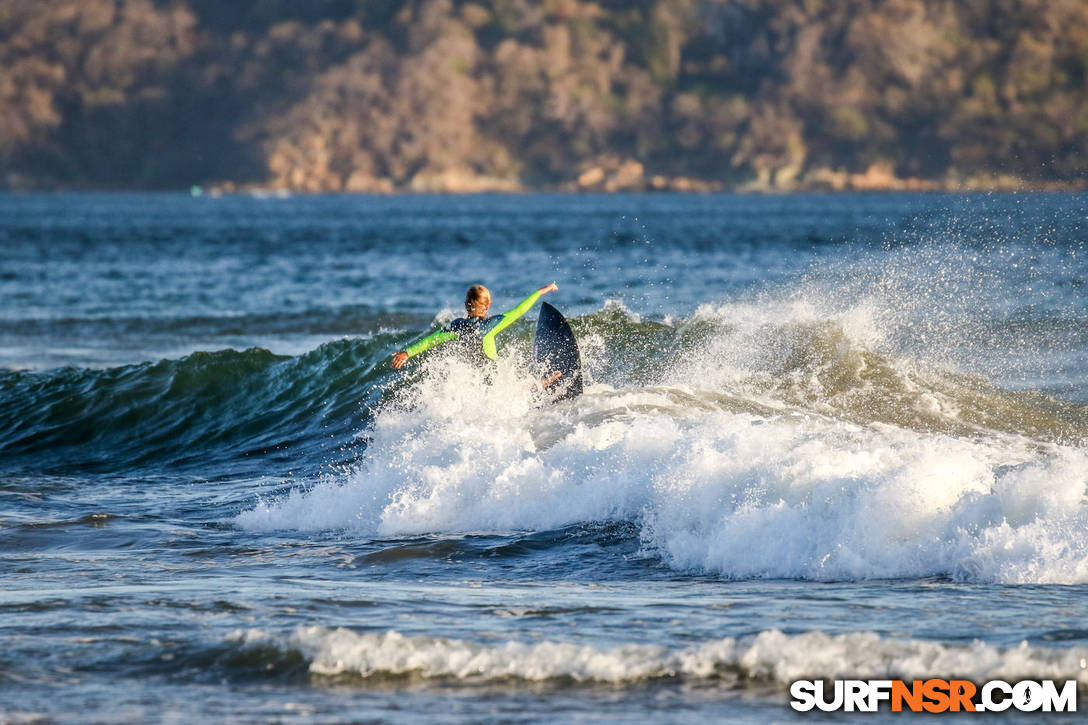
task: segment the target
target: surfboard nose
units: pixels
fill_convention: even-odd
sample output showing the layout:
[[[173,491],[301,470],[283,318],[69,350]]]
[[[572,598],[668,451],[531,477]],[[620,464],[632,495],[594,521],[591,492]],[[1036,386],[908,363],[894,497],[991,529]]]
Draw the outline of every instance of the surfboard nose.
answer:
[[[562,373],[553,388],[557,400],[573,398],[583,393],[583,387],[580,353],[574,334],[562,313],[549,303],[543,302],[540,307],[533,347],[533,365],[536,373],[549,376],[557,372]]]

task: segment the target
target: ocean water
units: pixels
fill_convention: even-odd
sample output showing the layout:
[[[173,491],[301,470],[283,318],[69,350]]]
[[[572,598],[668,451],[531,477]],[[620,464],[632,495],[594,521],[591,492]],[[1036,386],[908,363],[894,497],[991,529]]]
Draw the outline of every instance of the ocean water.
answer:
[[[0,195],[0,722],[780,722],[854,719],[789,709],[788,684],[798,678],[1076,679],[1088,694],[1088,196],[1075,194],[972,195],[223,197],[80,195]],[[542,407],[532,395],[527,367],[534,313],[506,332],[492,381],[439,349],[394,373],[389,355],[457,313],[467,285],[487,283],[500,310],[554,279],[550,301],[566,313],[580,342],[589,385],[581,399]],[[912,720],[889,711],[865,721]],[[1034,722],[1037,716],[1006,714],[1004,722]]]

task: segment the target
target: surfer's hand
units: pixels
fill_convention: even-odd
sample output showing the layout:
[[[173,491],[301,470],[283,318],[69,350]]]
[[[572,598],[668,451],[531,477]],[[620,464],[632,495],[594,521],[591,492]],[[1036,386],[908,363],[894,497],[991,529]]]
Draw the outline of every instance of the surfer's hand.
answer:
[[[553,385],[560,379],[562,375],[562,371],[554,371],[551,375],[540,382],[541,389],[546,389]]]
[[[546,294],[550,292],[558,290],[557,284],[553,282],[553,283],[539,289],[538,292],[541,294]]]
[[[392,360],[392,365],[393,369],[400,369],[405,363],[408,359],[408,354],[403,351],[394,354]]]

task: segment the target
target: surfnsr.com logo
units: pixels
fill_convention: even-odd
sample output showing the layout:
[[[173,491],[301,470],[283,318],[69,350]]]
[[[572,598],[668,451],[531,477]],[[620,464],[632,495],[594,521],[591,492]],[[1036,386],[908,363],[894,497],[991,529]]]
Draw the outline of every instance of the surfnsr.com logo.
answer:
[[[1011,709],[1022,712],[1077,712],[1077,681],[1069,680],[1059,685],[1053,680],[1009,682],[994,680],[978,685],[966,680],[926,679],[907,682],[902,680],[836,680],[827,688],[823,680],[797,680],[790,686],[791,706],[796,711],[806,712],[815,709],[823,711],[872,712],[887,708],[894,712],[1001,712]]]

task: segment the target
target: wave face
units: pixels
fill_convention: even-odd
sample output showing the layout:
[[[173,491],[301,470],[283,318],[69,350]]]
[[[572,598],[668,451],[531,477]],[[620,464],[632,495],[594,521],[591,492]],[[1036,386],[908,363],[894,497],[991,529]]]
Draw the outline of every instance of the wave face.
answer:
[[[298,357],[279,356],[258,348],[242,351],[197,352],[184,358],[106,369],[64,368],[47,372],[0,371],[0,455],[10,469],[118,471],[144,465],[180,466],[253,457],[298,461],[300,454],[318,458],[331,445],[346,445],[352,431],[365,423],[367,398],[382,394],[370,362],[389,345],[390,335],[384,334],[365,340],[343,340],[327,344]]]
[[[797,578],[833,580],[938,576],[974,582],[1077,583],[1088,581],[1088,449],[1088,408],[1037,394],[1005,391],[984,379],[890,351],[877,316],[864,302],[834,311],[800,299],[781,304],[707,306],[675,324],[647,322],[615,305],[573,321],[594,384],[573,403],[540,408],[523,373],[524,334],[488,385],[457,360],[435,356],[418,369],[412,384],[389,395],[367,431],[367,451],[351,473],[331,475],[239,515],[237,524],[254,530],[317,530],[341,528],[366,537],[553,529],[579,522],[634,522],[644,551],[680,571],[707,572],[731,578]]]
[[[795,578],[829,580],[942,576],[964,581],[1011,583],[1088,583],[1088,449],[1088,406],[998,387],[986,377],[915,357],[897,346],[884,309],[864,300],[836,308],[801,298],[759,303],[704,305],[682,321],[645,321],[616,303],[573,320],[593,386],[575,402],[541,408],[524,373],[530,326],[522,323],[490,384],[456,359],[434,354],[405,377],[389,372],[385,354],[408,338],[403,332],[332,342],[295,358],[257,349],[194,354],[184,358],[101,370],[66,368],[48,372],[0,371],[0,449],[6,469],[114,471],[144,466],[203,466],[213,460],[234,471],[347,464],[239,515],[236,523],[252,530],[347,530],[366,537],[551,530],[586,522],[631,523],[644,551],[679,571],[706,572],[732,578]]]
[[[367,680],[394,677],[412,677],[486,683],[515,681],[623,685],[649,680],[724,681],[737,686],[765,683],[783,688],[797,679],[926,679],[938,671],[944,676],[976,681],[1038,679],[1077,680],[1082,690],[1088,688],[1088,672],[1083,664],[1088,655],[1085,646],[1060,649],[1029,646],[1026,642],[1017,647],[998,647],[979,642],[953,645],[914,639],[893,639],[866,632],[831,635],[818,631],[791,636],[772,629],[750,637],[709,640],[681,648],[632,643],[606,648],[555,641],[485,644],[457,639],[405,635],[399,632],[359,633],[349,629],[306,626],[284,636],[253,629],[236,631],[227,638],[233,654],[258,653],[262,660],[244,659],[248,668],[262,663],[269,671],[287,665],[303,664],[316,677]]]

